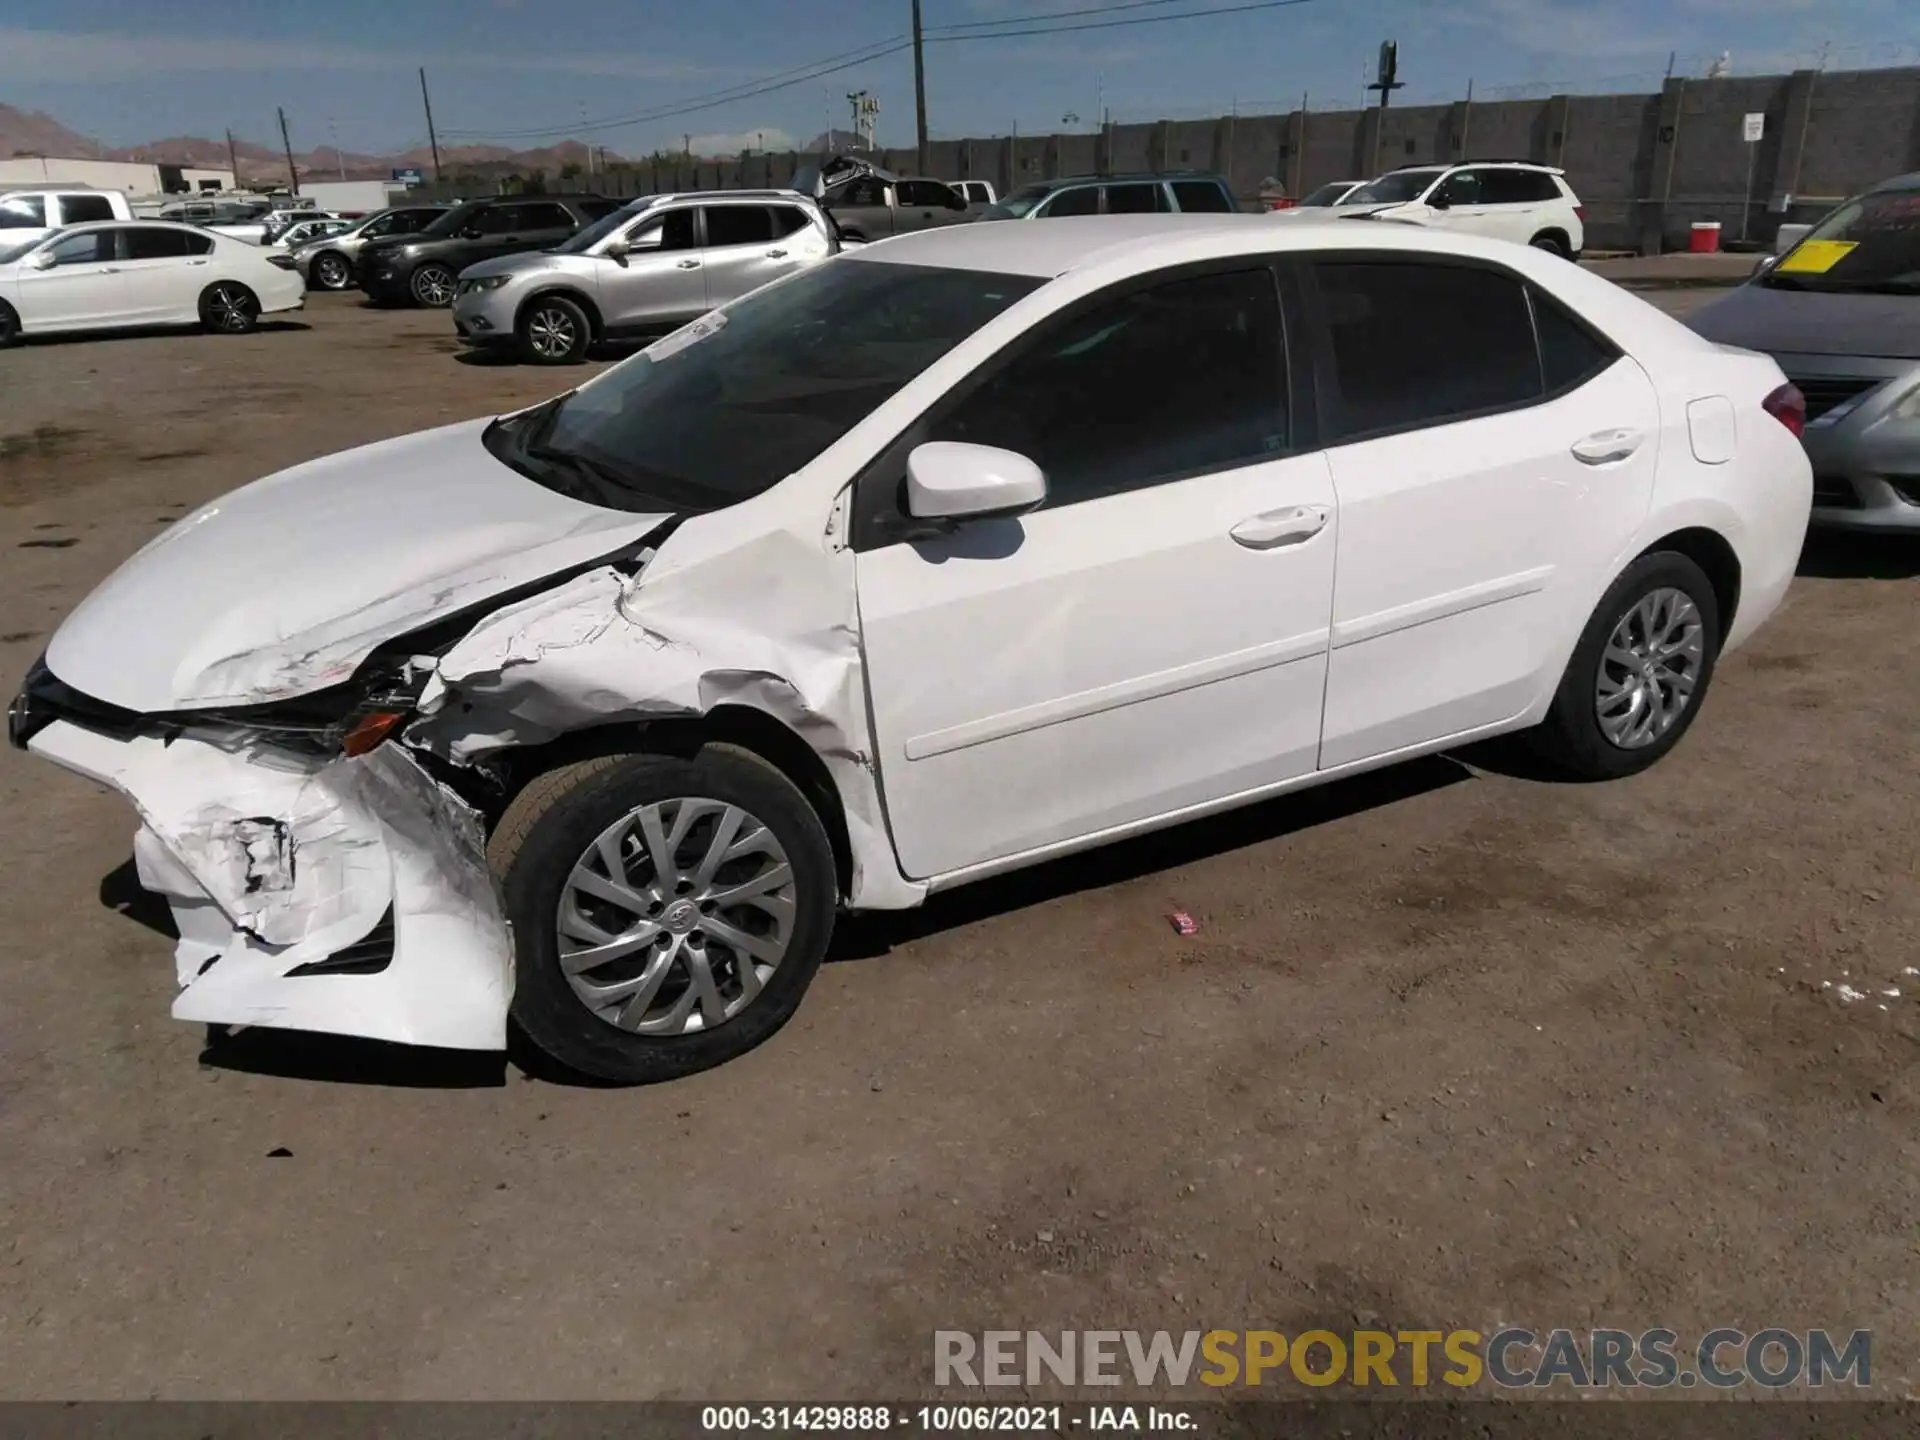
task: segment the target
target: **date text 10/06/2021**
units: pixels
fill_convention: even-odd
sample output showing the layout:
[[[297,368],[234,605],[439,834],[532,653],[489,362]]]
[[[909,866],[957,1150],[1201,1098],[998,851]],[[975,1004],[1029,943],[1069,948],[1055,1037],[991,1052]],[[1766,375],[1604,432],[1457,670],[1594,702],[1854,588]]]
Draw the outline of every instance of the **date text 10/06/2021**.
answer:
[[[868,1405],[710,1405],[701,1410],[700,1427],[703,1432],[806,1431],[878,1433],[896,1429],[908,1433],[1063,1433],[1073,1430],[1187,1432],[1199,1429],[1198,1416],[1186,1409],[1145,1405]]]

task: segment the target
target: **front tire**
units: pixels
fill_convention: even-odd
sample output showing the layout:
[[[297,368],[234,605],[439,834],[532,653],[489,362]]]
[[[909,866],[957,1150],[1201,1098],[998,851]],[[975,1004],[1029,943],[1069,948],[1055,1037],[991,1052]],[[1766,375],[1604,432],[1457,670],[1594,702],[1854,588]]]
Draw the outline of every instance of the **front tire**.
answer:
[[[17,313],[5,301],[0,301],[0,350],[19,344],[21,336],[21,327]]]
[[[689,758],[652,754],[605,755],[556,769],[534,780],[510,805],[489,839],[489,861],[501,889],[516,945],[515,1020],[543,1051],[576,1071],[606,1081],[632,1084],[672,1079],[717,1066],[760,1045],[792,1017],[821,963],[833,926],[838,890],[831,846],[818,815],[786,776],[750,750],[710,743]]]
[[[443,308],[452,303],[456,288],[456,279],[452,270],[445,265],[433,261],[421,265],[414,270],[409,280],[409,295],[415,304],[427,308]]]
[[[1531,246],[1540,249],[1564,259],[1572,259],[1571,244],[1557,231],[1547,231],[1534,236],[1530,242]]]
[[[245,334],[256,328],[260,314],[260,301],[246,285],[233,281],[220,281],[208,287],[203,293],[199,305],[200,322],[209,332],[229,334]]]
[[[563,295],[546,295],[531,301],[520,315],[516,329],[522,356],[531,363],[542,365],[574,364],[584,360],[592,339],[590,320],[580,306]]]
[[[1677,745],[1698,714],[1710,685],[1722,638],[1722,622],[1715,593],[1703,570],[1690,557],[1671,551],[1640,556],[1610,587],[1583,631],[1546,718],[1530,737],[1542,756],[1575,778],[1594,780],[1622,778],[1649,769]]]
[[[335,252],[326,252],[312,259],[309,270],[318,289],[334,292],[343,291],[351,286],[353,278],[352,267],[345,257]]]

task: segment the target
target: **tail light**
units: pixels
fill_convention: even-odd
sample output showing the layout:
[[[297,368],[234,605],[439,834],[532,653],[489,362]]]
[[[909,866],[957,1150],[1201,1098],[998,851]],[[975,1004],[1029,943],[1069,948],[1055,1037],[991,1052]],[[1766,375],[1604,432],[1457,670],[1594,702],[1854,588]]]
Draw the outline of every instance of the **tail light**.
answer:
[[[1791,382],[1779,387],[1766,397],[1762,403],[1763,409],[1781,423],[1798,439],[1804,436],[1806,425],[1806,402],[1803,393]]]
[[[1585,210],[1583,205],[1577,204],[1573,208],[1573,212],[1576,218],[1584,223],[1585,215]]]

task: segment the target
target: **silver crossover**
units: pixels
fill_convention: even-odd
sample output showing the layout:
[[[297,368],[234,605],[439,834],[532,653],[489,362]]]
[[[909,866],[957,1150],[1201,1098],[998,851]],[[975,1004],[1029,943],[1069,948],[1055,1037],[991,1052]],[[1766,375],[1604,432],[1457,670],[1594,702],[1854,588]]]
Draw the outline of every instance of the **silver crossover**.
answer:
[[[556,249],[487,260],[461,271],[452,312],[457,333],[469,344],[511,346],[532,363],[559,364],[579,361],[595,340],[669,330],[769,282],[826,259],[839,249],[834,228],[813,199],[794,192],[769,190],[670,194],[640,199],[582,231]]]
[[[1804,444],[1815,471],[1813,523],[1838,528],[1920,534],[1920,172],[1887,181],[1834,210],[1777,260],[1768,258],[1755,278],[1691,317],[1689,323],[1709,340],[1769,353],[1806,397]]]
[[[354,284],[354,269],[360,250],[369,241],[381,237],[413,234],[431,224],[451,207],[444,204],[403,205],[376,213],[350,228],[289,246],[297,270],[312,289],[340,291]]]

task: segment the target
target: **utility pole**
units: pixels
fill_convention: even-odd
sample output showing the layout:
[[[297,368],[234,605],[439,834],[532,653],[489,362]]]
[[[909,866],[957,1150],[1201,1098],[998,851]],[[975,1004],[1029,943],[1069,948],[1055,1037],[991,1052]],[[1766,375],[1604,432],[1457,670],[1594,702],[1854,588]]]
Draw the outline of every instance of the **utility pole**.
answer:
[[[226,131],[226,139],[229,156],[229,163],[233,178],[233,185],[235,189],[239,189],[240,181],[235,145],[230,127]]]
[[[926,104],[921,0],[913,0],[911,8],[917,131],[917,172],[925,176],[929,169],[927,109]]]
[[[343,183],[346,178],[344,172],[344,158],[338,142],[337,125],[334,117],[329,117],[328,122],[329,133],[335,153],[338,177]]]
[[[283,140],[283,147],[289,174],[290,193],[296,197],[299,193],[299,181],[291,149],[287,122],[283,107],[277,107],[278,121]]]
[[[434,169],[434,177],[437,183],[442,179],[441,164],[424,67],[419,70],[420,81]]]

